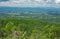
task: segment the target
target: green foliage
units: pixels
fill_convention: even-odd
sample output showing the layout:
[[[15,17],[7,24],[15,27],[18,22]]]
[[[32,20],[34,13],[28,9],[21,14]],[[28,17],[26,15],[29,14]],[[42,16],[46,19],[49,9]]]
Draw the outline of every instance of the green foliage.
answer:
[[[9,24],[8,22],[4,28],[4,30],[8,32],[9,31],[11,31],[13,27],[15,27],[13,23],[11,22],[9,22]]]
[[[59,36],[60,38],[60,24],[57,23],[47,22],[43,20],[38,20],[28,19],[14,18],[3,18],[5,19],[0,19],[0,36],[1,34],[0,38],[7,38],[5,39],[13,38],[14,39],[14,37],[12,33],[16,30],[15,29],[20,32],[19,35],[19,39],[54,39],[55,35],[56,34],[56,36],[60,39]],[[55,33],[55,32],[56,32],[56,33]]]

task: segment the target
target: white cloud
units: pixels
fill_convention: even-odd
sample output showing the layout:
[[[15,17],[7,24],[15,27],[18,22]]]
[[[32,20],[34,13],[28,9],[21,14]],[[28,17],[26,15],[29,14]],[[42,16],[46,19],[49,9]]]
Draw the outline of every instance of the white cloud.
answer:
[[[60,3],[60,0],[55,0],[56,3]]]
[[[59,7],[60,7],[60,6],[57,5],[59,4],[54,4],[54,2],[53,0],[11,0],[4,2],[0,2],[0,6],[4,6],[17,7],[57,7],[55,6]],[[55,1],[56,2],[60,1],[58,0],[59,1],[55,0]],[[53,4],[50,4],[51,3]]]

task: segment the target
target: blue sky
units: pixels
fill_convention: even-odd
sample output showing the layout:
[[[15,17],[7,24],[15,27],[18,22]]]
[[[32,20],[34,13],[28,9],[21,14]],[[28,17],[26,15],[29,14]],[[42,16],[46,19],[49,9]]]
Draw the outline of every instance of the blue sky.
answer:
[[[60,7],[60,0],[0,0],[0,6],[4,6],[15,7]]]
[[[10,1],[8,0],[0,0],[0,2],[6,1]]]

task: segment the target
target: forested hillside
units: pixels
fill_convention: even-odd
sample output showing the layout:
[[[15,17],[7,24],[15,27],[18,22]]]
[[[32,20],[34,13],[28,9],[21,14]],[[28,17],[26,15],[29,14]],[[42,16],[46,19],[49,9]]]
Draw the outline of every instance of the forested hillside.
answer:
[[[16,18],[0,18],[0,39],[56,39],[54,38],[60,39],[60,23],[55,23],[49,22],[42,20],[38,20],[30,19]],[[20,33],[15,33],[15,32],[19,32]]]

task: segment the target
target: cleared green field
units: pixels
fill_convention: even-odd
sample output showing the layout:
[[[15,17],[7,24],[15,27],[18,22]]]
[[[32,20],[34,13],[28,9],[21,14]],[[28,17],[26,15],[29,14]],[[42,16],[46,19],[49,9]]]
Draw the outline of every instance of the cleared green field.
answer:
[[[53,23],[49,21],[49,22],[42,20],[38,19],[40,20],[29,19],[17,18],[5,18],[3,19],[4,18],[0,19],[0,39],[60,39],[60,23]]]

